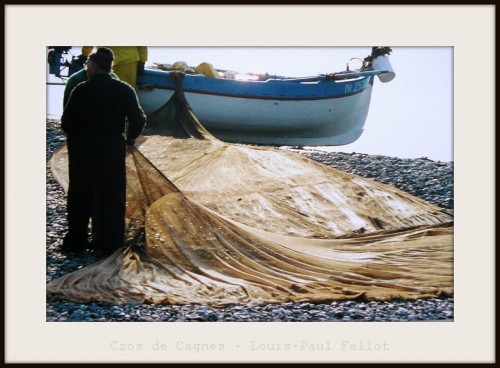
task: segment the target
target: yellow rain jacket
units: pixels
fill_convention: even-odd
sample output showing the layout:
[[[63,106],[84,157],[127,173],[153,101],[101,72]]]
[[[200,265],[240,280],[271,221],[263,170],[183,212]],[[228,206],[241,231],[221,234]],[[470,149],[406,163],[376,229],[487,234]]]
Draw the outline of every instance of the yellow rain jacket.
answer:
[[[103,46],[111,49],[114,54],[114,58],[113,69],[120,79],[128,83],[134,87],[136,86],[137,70],[137,63],[147,61],[148,55],[148,50],[146,46]],[[82,54],[89,56],[93,50],[93,46],[82,46]]]
[[[115,59],[113,64],[116,65],[125,64],[135,62],[143,62],[147,61],[148,55],[148,51],[146,46],[103,46],[109,48],[113,51]],[[82,46],[82,54],[89,56],[93,50],[93,46]]]

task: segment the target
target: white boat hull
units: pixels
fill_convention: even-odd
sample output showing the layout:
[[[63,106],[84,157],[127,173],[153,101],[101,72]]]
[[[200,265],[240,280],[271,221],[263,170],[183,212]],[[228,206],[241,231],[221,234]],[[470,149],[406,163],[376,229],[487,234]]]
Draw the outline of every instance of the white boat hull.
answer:
[[[272,99],[263,99],[223,96],[211,94],[185,92],[186,99],[200,122],[208,130],[215,136],[225,141],[240,142],[274,145],[343,145],[351,143],[358,139],[362,132],[368,113],[373,85],[369,84],[361,92],[337,98],[303,100],[299,101]],[[173,90],[154,88],[139,88],[138,93],[139,99],[146,114],[150,115],[164,105],[173,94]]]

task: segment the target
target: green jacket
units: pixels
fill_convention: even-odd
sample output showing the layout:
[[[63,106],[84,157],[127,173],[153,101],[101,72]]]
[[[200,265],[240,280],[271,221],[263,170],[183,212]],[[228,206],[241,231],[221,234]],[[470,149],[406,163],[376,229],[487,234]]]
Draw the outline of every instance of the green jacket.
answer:
[[[85,70],[83,69],[82,69],[68,78],[65,88],[64,92],[63,103],[63,108],[66,107],[67,103],[72,92],[77,85],[88,80],[88,78]],[[119,80],[119,77],[113,72],[109,73],[113,79]]]

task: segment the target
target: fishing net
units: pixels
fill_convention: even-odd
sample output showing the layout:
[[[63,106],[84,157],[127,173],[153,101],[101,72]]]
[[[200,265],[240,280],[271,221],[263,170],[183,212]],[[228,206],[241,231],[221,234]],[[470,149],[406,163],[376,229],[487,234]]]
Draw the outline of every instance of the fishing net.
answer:
[[[61,299],[77,302],[103,301],[117,304],[134,302],[219,305],[301,301],[322,301],[361,298],[372,300],[412,299],[453,294],[453,216],[444,210],[390,186],[331,168],[294,153],[278,149],[231,144],[219,141],[203,128],[190,109],[180,85],[173,97],[148,123],[149,135],[143,136],[127,154],[127,217],[128,245],[105,259],[64,276],[46,285],[48,300]],[[67,190],[67,152],[64,146],[52,155],[50,163],[55,179]]]

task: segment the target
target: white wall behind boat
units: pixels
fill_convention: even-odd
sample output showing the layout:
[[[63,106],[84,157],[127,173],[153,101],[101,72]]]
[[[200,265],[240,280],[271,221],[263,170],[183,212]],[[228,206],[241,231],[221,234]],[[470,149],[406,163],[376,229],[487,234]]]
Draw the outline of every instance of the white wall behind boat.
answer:
[[[438,161],[453,161],[453,49],[449,47],[394,47],[390,59],[396,75],[395,80],[385,84],[376,79],[372,96],[372,100],[364,132],[358,140],[350,145],[321,148],[328,151],[376,154],[404,158],[414,158],[425,157]],[[184,61],[193,66],[203,62],[210,62],[215,68],[241,72],[268,73],[272,75],[303,76],[323,74],[345,70],[347,62],[356,57],[361,59],[371,53],[371,47],[165,47],[149,47],[149,63],[155,62],[172,64],[176,61]],[[48,115],[54,117],[61,116],[62,87],[48,87]],[[360,62],[353,59],[350,63],[351,70],[359,67]],[[71,52],[76,53],[79,48],[75,47]]]

